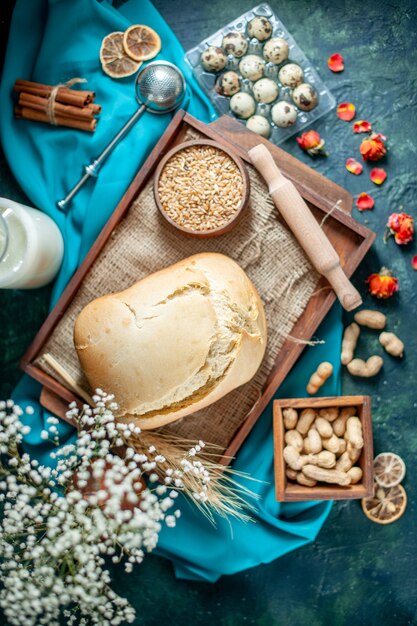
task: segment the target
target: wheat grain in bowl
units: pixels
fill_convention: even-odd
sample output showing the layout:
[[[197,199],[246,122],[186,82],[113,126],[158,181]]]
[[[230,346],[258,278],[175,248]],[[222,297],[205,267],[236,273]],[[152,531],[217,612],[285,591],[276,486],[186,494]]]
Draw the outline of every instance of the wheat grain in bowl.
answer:
[[[209,236],[223,230],[237,218],[244,205],[247,192],[247,183],[244,179],[243,164],[239,165],[235,159],[213,142],[189,142],[173,153],[163,165],[156,183],[156,196],[159,202],[159,207],[171,223],[186,232]]]

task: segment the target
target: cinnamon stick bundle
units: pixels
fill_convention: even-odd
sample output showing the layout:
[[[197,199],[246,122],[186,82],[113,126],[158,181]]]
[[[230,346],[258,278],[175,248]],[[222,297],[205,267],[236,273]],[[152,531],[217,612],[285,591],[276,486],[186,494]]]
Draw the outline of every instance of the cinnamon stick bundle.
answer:
[[[94,101],[95,93],[91,91],[72,90],[64,87],[58,89],[56,97],[56,101],[66,104],[70,104],[74,106],[83,107]],[[13,90],[18,93],[23,92],[47,98],[49,97],[54,87],[29,81],[18,79],[15,83]]]
[[[95,95],[93,91],[72,90],[66,87],[56,88],[52,86],[19,79],[15,83],[13,91],[19,94],[18,100],[15,110],[15,118],[25,119],[73,128],[94,133],[97,123],[95,116],[101,112],[101,106],[94,102]]]

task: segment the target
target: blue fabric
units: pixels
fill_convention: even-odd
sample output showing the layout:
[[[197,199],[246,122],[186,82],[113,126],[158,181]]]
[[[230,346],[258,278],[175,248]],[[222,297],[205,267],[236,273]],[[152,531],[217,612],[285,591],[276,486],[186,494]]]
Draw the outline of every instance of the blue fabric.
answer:
[[[148,0],[129,0],[116,10],[109,2],[93,0],[18,0],[13,18],[0,94],[2,105],[0,130],[4,151],[14,174],[33,204],[50,215],[59,225],[66,243],[63,265],[54,286],[51,307],[55,303],[69,279],[87,252],[147,155],[170,121],[172,115],[156,116],[147,113],[115,150],[104,166],[97,181],[90,181],[75,199],[67,216],[58,211],[55,204],[72,186],[79,176],[81,166],[96,156],[136,108],[132,78],[116,81],[104,75],[99,66],[98,57],[101,39],[111,31],[126,29],[132,23],[145,23],[157,30],[163,42],[160,58],[175,62],[184,71],[188,84],[186,107],[191,114],[206,122],[215,118],[214,112],[183,62],[183,50],[170,29]],[[173,561],[177,577],[213,581],[223,574],[230,574],[274,559],[315,539],[330,510],[331,503],[276,503],[274,493],[271,404],[265,411],[239,453],[234,467],[264,482],[245,482],[248,486],[262,496],[254,514],[257,523],[246,524],[218,519],[215,529],[188,502],[182,501],[182,516],[177,528],[162,531],[158,552]],[[103,114],[94,135],[13,119],[11,90],[16,77],[52,84],[65,81],[75,76],[88,78],[88,87],[96,90],[98,102],[103,105]],[[335,363],[335,374],[322,389],[323,395],[339,392],[339,361],[341,334],[340,308],[335,306],[318,332],[326,344],[307,349],[279,391],[279,397],[304,395],[308,376],[322,359]],[[16,390],[15,397],[21,404],[34,406],[37,410],[28,419],[32,429],[25,442],[26,448],[43,463],[50,463],[50,446],[39,438],[47,416],[38,403],[39,385],[25,376]],[[61,442],[74,437],[73,429],[66,424],[60,424]]]

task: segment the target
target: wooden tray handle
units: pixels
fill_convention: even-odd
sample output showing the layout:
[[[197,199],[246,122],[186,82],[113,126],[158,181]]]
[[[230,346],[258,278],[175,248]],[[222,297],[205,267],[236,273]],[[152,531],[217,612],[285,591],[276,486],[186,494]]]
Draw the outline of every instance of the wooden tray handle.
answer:
[[[259,144],[248,151],[252,163],[263,177],[268,185],[270,193],[275,204],[316,270],[328,280],[345,310],[350,311],[359,306],[362,302],[361,296],[347,277],[341,266],[339,257],[322,229],[317,222],[303,199],[291,181],[282,174],[265,145]]]

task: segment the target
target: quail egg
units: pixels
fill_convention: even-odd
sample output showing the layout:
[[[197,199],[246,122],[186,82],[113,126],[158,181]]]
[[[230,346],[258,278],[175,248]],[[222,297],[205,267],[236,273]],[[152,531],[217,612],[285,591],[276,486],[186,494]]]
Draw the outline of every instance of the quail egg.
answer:
[[[282,67],[279,72],[279,79],[282,84],[287,87],[294,88],[298,85],[302,83],[304,78],[304,74],[302,68],[298,65],[294,63],[289,63]]]
[[[211,72],[217,72],[223,69],[226,65],[227,61],[227,57],[223,49],[219,47],[209,46],[201,55],[201,63],[206,71]]]
[[[248,24],[248,33],[251,38],[255,38],[260,41],[264,41],[270,38],[272,34],[273,28],[271,23],[266,17],[257,16],[251,20]]]
[[[225,73],[221,74],[217,80],[215,90],[221,95],[230,97],[236,93],[240,90],[240,80],[239,76],[236,72],[232,71],[226,71]]]
[[[242,57],[246,52],[248,47],[248,43],[245,35],[237,31],[233,31],[226,34],[223,38],[222,45],[226,54],[230,54],[238,58]]]
[[[265,43],[263,50],[263,55],[266,61],[270,62],[277,65],[281,63],[287,59],[289,52],[289,48],[288,44],[286,40],[282,38],[273,38]]]
[[[263,78],[255,82],[253,86],[253,92],[255,99],[259,102],[268,104],[272,102],[277,98],[279,94],[279,90],[278,85],[271,79],[267,78]]]
[[[292,94],[293,101],[299,108],[305,111],[309,111],[316,107],[318,102],[318,95],[316,91],[313,86],[307,83],[302,83],[295,88]]]
[[[266,138],[269,138],[271,131],[271,127],[267,119],[260,115],[254,115],[248,119],[246,123],[246,127],[250,130]]]
[[[273,106],[271,110],[271,116],[273,121],[275,125],[279,127],[284,128],[291,126],[296,122],[297,118],[297,111],[295,107],[290,103],[284,101],[280,101]]]
[[[252,81],[255,81],[261,78],[264,74],[265,66],[265,62],[262,58],[257,55],[248,55],[243,57],[239,64],[239,70],[242,76]]]
[[[230,108],[234,114],[241,118],[246,119],[252,116],[255,112],[256,104],[253,98],[250,94],[243,92],[239,92],[231,97],[230,102]]]

